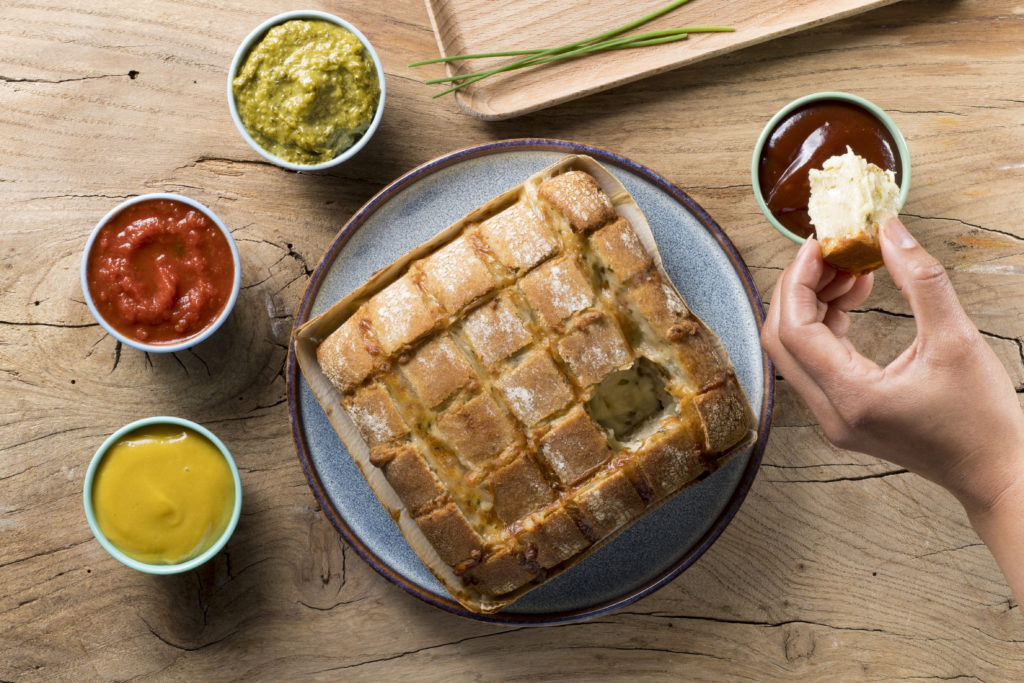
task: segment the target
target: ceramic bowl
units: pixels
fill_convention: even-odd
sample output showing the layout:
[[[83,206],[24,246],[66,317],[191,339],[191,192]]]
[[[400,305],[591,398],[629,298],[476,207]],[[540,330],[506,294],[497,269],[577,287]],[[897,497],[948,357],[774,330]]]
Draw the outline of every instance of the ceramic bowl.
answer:
[[[838,100],[856,105],[874,115],[890,133],[897,146],[901,167],[900,206],[904,205],[910,191],[911,172],[910,155],[905,139],[895,123],[887,113],[878,106],[859,96],[843,92],[826,91],[805,96],[792,101],[776,113],[768,122],[762,131],[754,148],[751,165],[751,177],[755,198],[762,212],[771,224],[780,234],[801,245],[806,239],[794,233],[781,224],[768,207],[761,191],[759,176],[759,163],[764,146],[779,123],[794,110],[807,104],[819,101]]]
[[[295,171],[314,171],[326,169],[342,164],[357,154],[371,139],[378,127],[383,114],[386,92],[384,71],[377,53],[366,37],[352,24],[336,16],[323,12],[311,10],[301,10],[288,12],[275,16],[262,23],[248,35],[238,48],[228,71],[227,96],[230,113],[235,125],[243,139],[258,153],[267,160],[283,168]],[[336,24],[349,31],[362,43],[376,70],[380,91],[379,99],[375,113],[369,127],[354,144],[330,160],[317,164],[297,164],[281,158],[263,149],[249,133],[239,115],[232,86],[233,81],[254,46],[259,43],[270,29],[287,21],[296,19],[313,20],[321,20]]]
[[[224,547],[237,525],[241,512],[242,493],[240,476],[235,462],[226,446],[209,429],[189,420],[168,416],[156,416],[135,421],[119,429],[106,439],[96,452],[86,472],[83,495],[86,518],[94,536],[108,553],[126,566],[144,573],[159,575],[175,574],[191,570],[205,563],[213,557]],[[182,426],[195,431],[210,441],[225,458],[233,477],[235,499],[230,520],[222,535],[206,550],[197,556],[176,564],[150,564],[130,557],[117,548],[102,532],[96,519],[92,498],[93,486],[98,469],[111,446],[130,432],[143,427],[168,424]]]
[[[241,264],[237,246],[231,234],[219,217],[202,204],[185,196],[171,193],[151,193],[138,196],[121,203],[106,214],[95,226],[86,243],[81,264],[80,282],[86,303],[92,315],[107,332],[125,345],[147,352],[162,353],[176,352],[196,345],[205,340],[217,330],[229,316],[237,300],[241,279]],[[117,330],[101,314],[91,293],[88,281],[88,265],[90,253],[102,227],[127,207],[146,201],[160,199],[177,201],[187,205],[207,216],[226,238],[233,261],[233,284],[228,300],[217,318],[199,332],[180,341],[164,343],[147,343],[128,336]]]

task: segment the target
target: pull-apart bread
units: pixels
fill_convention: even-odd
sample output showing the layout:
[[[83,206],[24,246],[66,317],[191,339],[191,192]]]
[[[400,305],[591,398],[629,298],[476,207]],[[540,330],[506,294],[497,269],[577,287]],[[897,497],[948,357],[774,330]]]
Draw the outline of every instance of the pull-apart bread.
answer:
[[[334,386],[329,397],[314,389],[328,413],[340,402],[355,429],[341,424],[339,433],[382,502],[390,509],[413,548],[456,599],[475,612],[493,612],[573,564],[672,495],[709,474],[752,433],[754,417],[719,340],[690,310],[664,273],[642,214],[619,183],[589,157],[570,157],[489,202],[402,259],[297,333],[315,344],[316,368],[304,367],[307,376],[318,371]],[[631,206],[644,230],[616,211],[617,204]]]
[[[892,171],[882,169],[857,155],[848,146],[846,154],[832,156],[824,162],[822,169],[813,169],[809,171],[810,193],[808,212],[821,246],[823,259],[837,268],[858,276],[883,266],[881,250],[878,240],[879,225],[888,218],[897,215],[900,208],[899,189]]]

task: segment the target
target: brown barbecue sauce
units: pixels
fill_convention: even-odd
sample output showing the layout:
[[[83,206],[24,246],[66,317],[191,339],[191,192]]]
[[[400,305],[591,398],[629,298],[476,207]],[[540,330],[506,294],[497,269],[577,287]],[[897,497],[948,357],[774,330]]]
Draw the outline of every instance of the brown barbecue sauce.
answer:
[[[807,104],[795,109],[779,122],[764,145],[759,162],[759,182],[762,196],[773,215],[790,231],[803,237],[811,236],[815,233],[808,214],[810,190],[809,169],[820,169],[829,157],[845,153],[848,146],[857,154],[880,168],[894,171],[897,185],[902,185],[901,162],[895,140],[880,120],[867,110],[855,104],[840,100],[823,100]]]

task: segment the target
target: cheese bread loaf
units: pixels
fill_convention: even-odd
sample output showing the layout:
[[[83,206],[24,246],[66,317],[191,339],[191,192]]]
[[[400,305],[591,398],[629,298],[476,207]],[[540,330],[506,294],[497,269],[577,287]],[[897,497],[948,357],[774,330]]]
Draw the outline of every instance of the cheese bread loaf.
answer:
[[[372,465],[378,468],[431,548],[412,545],[459,600],[473,611],[494,611],[574,563],[672,495],[716,470],[726,454],[750,435],[755,419],[719,340],[689,309],[634,229],[591,174],[570,168],[531,180],[461,223],[438,248],[409,262],[351,306],[351,314],[319,341],[315,357],[366,445]]]

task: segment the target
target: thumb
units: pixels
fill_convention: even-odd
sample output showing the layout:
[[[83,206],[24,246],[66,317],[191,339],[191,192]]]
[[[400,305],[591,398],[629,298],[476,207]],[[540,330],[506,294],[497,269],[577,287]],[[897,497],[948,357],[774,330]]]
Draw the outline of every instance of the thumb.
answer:
[[[934,336],[946,332],[959,331],[965,323],[972,326],[958,299],[949,277],[940,262],[928,253],[913,237],[898,218],[892,217],[884,222],[879,233],[881,250],[887,270],[909,304],[916,321],[919,335]]]

